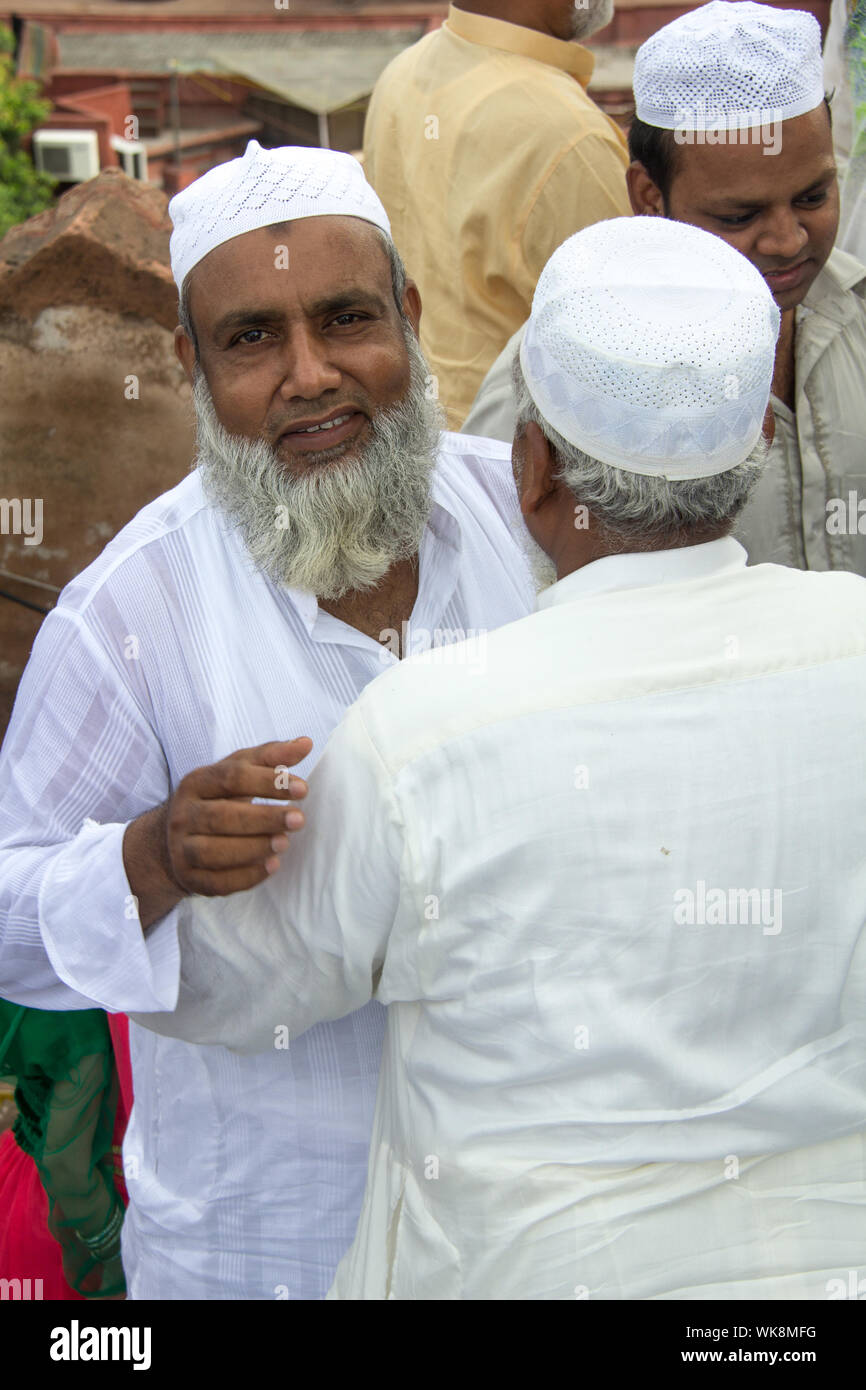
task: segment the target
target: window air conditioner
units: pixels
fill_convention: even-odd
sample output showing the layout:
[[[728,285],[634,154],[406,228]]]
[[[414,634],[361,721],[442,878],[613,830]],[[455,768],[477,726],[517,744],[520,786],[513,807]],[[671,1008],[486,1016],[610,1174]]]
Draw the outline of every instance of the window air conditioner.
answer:
[[[97,132],[90,130],[39,129],[33,133],[33,147],[34,161],[37,169],[62,181],[83,182],[98,175],[100,168]]]
[[[143,181],[147,181],[147,157],[145,144],[137,141],[129,141],[117,136],[111,136],[111,146],[118,154],[121,166],[124,172],[128,177]]]

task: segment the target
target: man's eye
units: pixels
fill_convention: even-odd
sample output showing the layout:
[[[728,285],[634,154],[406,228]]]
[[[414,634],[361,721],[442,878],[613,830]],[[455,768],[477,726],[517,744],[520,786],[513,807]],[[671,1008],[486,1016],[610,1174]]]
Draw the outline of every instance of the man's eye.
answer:
[[[232,346],[236,343],[242,343],[254,345],[262,340],[265,330],[258,328],[253,328],[245,330],[234,339]]]
[[[364,321],[365,316],[354,312],[348,312],[337,316],[330,322],[337,326],[351,326],[355,323]]]
[[[725,226],[734,227],[744,226],[754,217],[754,213],[743,213],[745,214],[726,216],[718,216],[717,220]]]
[[[801,204],[810,207],[818,206],[826,200],[827,196],[827,190],[825,189],[811,194],[805,195],[797,201]]]

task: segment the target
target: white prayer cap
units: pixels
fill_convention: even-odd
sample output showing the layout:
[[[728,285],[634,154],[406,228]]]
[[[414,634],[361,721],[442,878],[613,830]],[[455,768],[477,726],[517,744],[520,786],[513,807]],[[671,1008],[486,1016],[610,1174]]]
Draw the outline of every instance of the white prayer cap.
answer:
[[[555,251],[540,275],[519,356],[529,392],[545,420],[564,438],[594,459],[629,472],[681,480],[718,474],[744,461],[757,442],[769,399],[780,314],[764,278],[746,258],[719,238],[692,225],[658,217],[634,217],[598,222],[572,236]]]
[[[633,82],[637,118],[654,127],[686,130],[743,129],[800,116],[822,104],[824,97],[820,26],[812,14],[797,10],[785,10],[745,0],[713,0],[659,29],[636,52]]]
[[[390,224],[382,203],[366,179],[358,161],[350,155],[328,149],[286,146],[267,150],[251,139],[243,156],[215,166],[171,199],[168,210],[174,226],[170,242],[171,267],[179,291],[189,271],[212,250],[236,236],[271,224],[320,215],[350,215],[371,222],[390,236]]]

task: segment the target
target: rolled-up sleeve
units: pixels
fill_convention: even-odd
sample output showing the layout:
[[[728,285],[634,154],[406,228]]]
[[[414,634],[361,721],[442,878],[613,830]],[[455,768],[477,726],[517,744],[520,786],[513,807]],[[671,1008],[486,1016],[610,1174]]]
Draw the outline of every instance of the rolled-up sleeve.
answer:
[[[158,737],[124,677],[123,656],[104,648],[79,612],[58,608],[44,621],[23,677],[0,759],[0,995],[28,1006],[59,1010],[98,1006],[115,1011],[173,1008],[179,979],[176,912],[165,917],[145,938],[123,864],[122,841],[127,823],[164,800],[170,791],[167,765]]]
[[[143,1027],[192,1042],[221,1044],[240,1052],[262,1052],[286,1043],[317,1023],[338,1019],[375,998],[399,902],[404,835],[402,818],[389,775],[367,732],[359,706],[354,706],[336,729],[310,779],[304,830],[294,835],[279,870],[257,888],[222,899],[190,898],[180,907],[181,985],[177,1009],[173,1013],[133,1015]]]

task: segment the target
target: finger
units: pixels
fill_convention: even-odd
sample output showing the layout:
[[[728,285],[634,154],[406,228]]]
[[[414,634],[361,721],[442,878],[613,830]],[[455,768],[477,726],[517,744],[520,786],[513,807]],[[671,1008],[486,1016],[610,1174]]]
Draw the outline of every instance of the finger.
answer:
[[[291,800],[306,794],[306,782],[289,774],[287,764],[273,767],[242,761],[233,757],[219,763],[199,769],[186,780],[184,802],[203,800],[266,798],[270,799]]]
[[[221,897],[245,891],[258,885],[269,877],[269,872],[263,865],[216,872],[201,871],[188,875],[187,886],[193,894],[209,897]]]
[[[279,835],[286,831],[286,805],[273,806],[241,800],[215,800],[192,801],[187,804],[184,821],[184,835],[220,836]]]
[[[272,836],[247,836],[234,838],[222,837],[191,836],[184,841],[182,859],[187,870],[218,872],[223,870],[252,867],[256,865],[264,866],[269,859],[277,857],[289,847],[289,834],[285,832]]]
[[[248,749],[241,750],[228,756],[254,764],[269,767],[276,767],[278,763],[293,766],[307,757],[313,746],[313,740],[308,736],[302,736],[288,741],[273,741]]]

